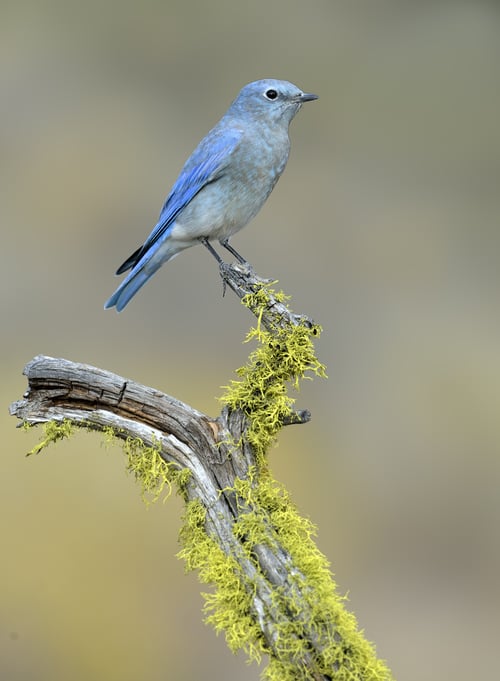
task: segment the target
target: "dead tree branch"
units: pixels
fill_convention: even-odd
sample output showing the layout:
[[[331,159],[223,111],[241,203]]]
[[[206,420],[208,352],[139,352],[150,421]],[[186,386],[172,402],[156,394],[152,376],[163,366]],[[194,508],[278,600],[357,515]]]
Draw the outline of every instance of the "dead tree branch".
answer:
[[[140,442],[147,448],[156,449],[170,472],[190,472],[182,477],[182,493],[187,503],[184,556],[190,566],[199,568],[204,579],[215,582],[219,595],[210,618],[217,628],[224,629],[230,647],[244,647],[252,658],[269,655],[268,678],[325,680],[332,679],[389,680],[390,673],[358,630],[353,616],[346,612],[322,557],[312,543],[310,526],[297,515],[285,492],[271,478],[264,461],[249,440],[253,414],[242,408],[224,407],[219,417],[213,418],[162,392],[89,365],[38,355],[25,368],[29,388],[23,398],[11,405],[11,413],[26,424],[67,423],[114,434],[126,442]],[[281,336],[297,325],[313,330],[314,324],[309,318],[291,313],[280,296],[266,289],[264,304],[256,298],[263,289],[263,280],[240,267],[223,265],[220,270],[225,284],[241,298],[247,297],[247,304],[267,332]],[[305,410],[284,415],[281,425],[307,422],[311,416]],[[215,561],[224,566],[220,580],[210,566]],[[204,541],[210,548],[203,557],[200,548]],[[232,607],[239,626],[229,613]],[[228,602],[240,598],[235,607]],[[246,627],[244,634],[234,633]]]

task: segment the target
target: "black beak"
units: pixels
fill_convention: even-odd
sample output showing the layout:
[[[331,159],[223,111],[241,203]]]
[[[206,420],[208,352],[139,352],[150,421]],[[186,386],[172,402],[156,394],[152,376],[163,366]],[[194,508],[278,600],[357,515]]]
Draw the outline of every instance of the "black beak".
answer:
[[[318,95],[310,93],[302,93],[299,98],[300,102],[304,102],[317,100],[319,98]]]

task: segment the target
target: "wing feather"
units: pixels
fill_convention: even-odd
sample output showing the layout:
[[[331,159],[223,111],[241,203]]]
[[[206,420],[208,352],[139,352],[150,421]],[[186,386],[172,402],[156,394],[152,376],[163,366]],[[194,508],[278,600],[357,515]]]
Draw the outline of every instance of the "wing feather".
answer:
[[[117,270],[118,275],[130,269],[161,239],[165,236],[179,214],[201,189],[222,176],[228,164],[232,154],[239,144],[243,134],[242,129],[222,129],[217,126],[200,143],[186,163],[165,202],[160,213],[158,222],[143,245],[134,252]]]

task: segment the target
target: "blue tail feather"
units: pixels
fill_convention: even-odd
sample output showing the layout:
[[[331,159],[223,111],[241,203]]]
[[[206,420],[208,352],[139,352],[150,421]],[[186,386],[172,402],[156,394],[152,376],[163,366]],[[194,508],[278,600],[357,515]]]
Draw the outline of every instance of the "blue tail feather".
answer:
[[[119,313],[124,308],[133,297],[159,268],[163,261],[160,261],[151,266],[151,262],[139,263],[120,285],[110,298],[105,302],[104,309],[115,307]]]

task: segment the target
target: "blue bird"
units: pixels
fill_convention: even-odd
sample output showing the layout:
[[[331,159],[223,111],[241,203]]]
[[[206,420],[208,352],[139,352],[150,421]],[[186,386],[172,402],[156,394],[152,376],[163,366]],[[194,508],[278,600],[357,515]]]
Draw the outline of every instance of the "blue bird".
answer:
[[[317,99],[317,95],[304,93],[290,82],[270,79],[251,82],[242,89],[223,117],[200,143],[184,166],[161,211],[158,222],[144,244],[133,253],[117,270],[117,275],[132,270],[105,304],[106,309],[114,307],[120,312],[138,291],[161,266],[186,248],[203,243],[220,264],[222,260],[209,241],[216,240],[244,265],[248,263],[229,243],[230,237],[245,226],[258,212],[268,197],[284,169],[288,159],[290,144],[288,133],[289,124],[304,103]]]

